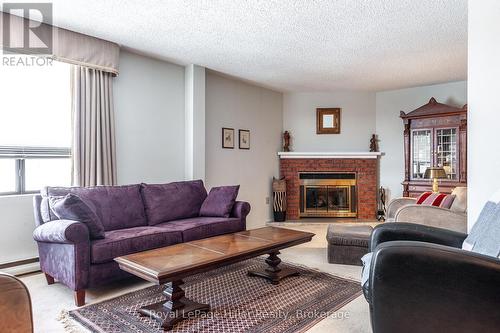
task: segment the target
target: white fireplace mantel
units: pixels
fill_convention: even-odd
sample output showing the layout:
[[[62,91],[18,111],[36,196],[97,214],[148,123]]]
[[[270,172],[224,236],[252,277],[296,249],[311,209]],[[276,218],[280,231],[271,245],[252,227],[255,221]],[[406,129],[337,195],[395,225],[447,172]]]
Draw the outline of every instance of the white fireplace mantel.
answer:
[[[279,159],[375,159],[384,154],[381,152],[278,152]]]

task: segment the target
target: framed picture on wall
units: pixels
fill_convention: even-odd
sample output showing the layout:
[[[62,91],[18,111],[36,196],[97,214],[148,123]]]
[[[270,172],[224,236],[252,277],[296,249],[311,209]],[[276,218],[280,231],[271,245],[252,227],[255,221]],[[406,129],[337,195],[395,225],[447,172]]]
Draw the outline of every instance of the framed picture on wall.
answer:
[[[229,149],[234,149],[234,129],[232,128],[222,128],[222,148]]]
[[[317,108],[317,134],[340,134],[340,126],[341,108]]]
[[[239,149],[244,149],[249,150],[250,148],[250,131],[248,130],[239,129]]]

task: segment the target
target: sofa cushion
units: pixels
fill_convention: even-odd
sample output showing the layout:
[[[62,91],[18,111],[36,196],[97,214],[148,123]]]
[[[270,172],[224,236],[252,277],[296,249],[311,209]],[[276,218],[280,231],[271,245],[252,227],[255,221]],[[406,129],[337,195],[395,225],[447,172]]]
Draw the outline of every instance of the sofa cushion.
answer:
[[[467,187],[457,187],[452,191],[451,195],[455,195],[455,201],[454,199],[452,206],[451,204],[450,210],[457,212],[464,213],[468,212],[467,211]]]
[[[416,204],[419,205],[432,206],[450,209],[455,198],[455,195],[451,195],[442,193],[432,192],[423,192],[417,199]]]
[[[494,257],[500,258],[500,191],[493,195],[483,208],[475,224],[473,225],[471,230],[467,237],[463,242],[462,249]]]
[[[140,192],[140,184],[135,185],[115,186],[77,187],[46,187],[41,192],[43,197],[58,196],[64,196],[71,192],[78,196],[94,210],[101,221],[105,231],[128,228],[147,225],[147,222]],[[57,219],[53,211],[50,210],[51,220]]]
[[[44,197],[42,197],[40,204],[40,214],[43,222],[45,223],[50,221],[54,219],[51,218],[51,212],[53,216],[54,215],[51,211],[49,200],[50,199],[46,196]]]
[[[245,230],[245,224],[241,219],[237,218],[206,217],[197,217],[193,218],[173,221],[156,225],[159,228],[164,228],[167,230],[181,231],[184,242],[230,233],[241,231]]]
[[[63,219],[77,221],[84,223],[89,230],[90,239],[101,239],[105,236],[103,224],[92,208],[91,208],[80,198],[76,195],[70,193],[63,197],[50,197],[50,207],[59,219]]]
[[[180,231],[175,231],[159,228],[146,226],[136,227],[131,228],[107,231],[104,239],[91,241],[91,262],[95,264],[107,262],[111,261],[117,257],[129,254],[161,247],[176,244],[182,242],[182,236]]]
[[[164,222],[180,219],[194,217],[199,215],[200,208],[207,195],[206,189],[200,179],[195,181],[189,181],[177,182],[166,184],[141,184],[141,192],[149,225],[155,225]]]
[[[200,212],[200,216],[213,217],[229,217],[237,197],[239,190],[239,185],[235,186],[227,186],[215,187],[211,189],[207,197],[204,201],[201,207]]]

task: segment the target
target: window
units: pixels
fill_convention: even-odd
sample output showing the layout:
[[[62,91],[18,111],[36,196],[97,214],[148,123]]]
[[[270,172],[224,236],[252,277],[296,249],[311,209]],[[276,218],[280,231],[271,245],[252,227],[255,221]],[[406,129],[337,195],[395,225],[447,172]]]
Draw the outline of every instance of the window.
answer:
[[[40,66],[11,66],[0,65],[0,195],[11,194],[20,194],[37,192],[44,186],[69,186],[71,182],[71,101],[70,78],[70,65],[53,61],[52,65]]]

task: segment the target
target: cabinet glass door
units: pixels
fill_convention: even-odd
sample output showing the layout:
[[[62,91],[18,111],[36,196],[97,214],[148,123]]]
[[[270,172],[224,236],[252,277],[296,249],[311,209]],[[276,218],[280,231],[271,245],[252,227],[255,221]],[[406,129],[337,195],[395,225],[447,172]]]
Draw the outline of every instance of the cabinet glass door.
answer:
[[[426,169],[432,165],[432,130],[428,129],[424,129],[420,130],[412,130],[412,145],[413,149],[412,156],[412,164],[411,179],[423,179],[424,175]]]
[[[445,169],[448,179],[455,180],[457,179],[457,128],[449,128],[447,129],[436,129],[436,165]]]

